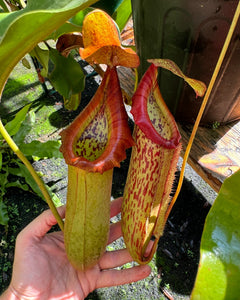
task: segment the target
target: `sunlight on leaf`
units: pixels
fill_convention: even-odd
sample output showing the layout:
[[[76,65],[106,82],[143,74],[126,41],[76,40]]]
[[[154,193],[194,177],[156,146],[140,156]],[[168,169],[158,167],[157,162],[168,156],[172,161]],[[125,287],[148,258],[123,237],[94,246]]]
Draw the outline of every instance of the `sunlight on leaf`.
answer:
[[[193,292],[191,298],[192,300],[219,299],[217,300],[232,299],[239,299],[240,257],[240,232],[239,228],[240,220],[240,203],[239,199],[240,191],[240,170],[225,180],[215,201],[208,215],[206,220],[201,242],[200,254],[201,254],[198,272]]]
[[[77,110],[77,109],[79,106],[81,102],[81,93],[77,94],[72,95],[69,99],[68,99],[64,97],[64,107],[69,110],[72,111]]]
[[[5,127],[8,132],[11,136],[15,135],[19,130],[22,123],[25,119],[31,105],[32,104],[27,104],[29,105],[24,106],[15,116],[13,120],[7,123]]]
[[[0,20],[1,24],[0,29],[0,93],[1,93],[5,82],[7,79],[11,71],[24,55],[29,52],[41,41],[48,37],[55,29],[59,27],[76,13],[97,1],[93,0],[64,0],[52,1],[44,0],[40,1],[28,0],[26,8],[19,11],[8,13],[0,13]]]
[[[132,13],[132,11],[131,0],[123,0],[123,1],[119,6],[112,16],[113,20],[114,19],[118,26],[121,33],[124,28]]]
[[[60,151],[59,150],[60,146],[60,142],[58,141],[50,140],[46,142],[43,143],[39,141],[35,140],[31,141],[33,142],[27,143],[23,143],[20,148],[21,148],[21,151],[27,156],[34,156],[38,158],[38,159],[45,158],[53,158],[51,157],[58,158],[62,158],[62,155]]]
[[[25,68],[30,69],[31,69],[31,66],[27,58],[25,57],[24,57],[21,62],[22,62],[22,64]]]

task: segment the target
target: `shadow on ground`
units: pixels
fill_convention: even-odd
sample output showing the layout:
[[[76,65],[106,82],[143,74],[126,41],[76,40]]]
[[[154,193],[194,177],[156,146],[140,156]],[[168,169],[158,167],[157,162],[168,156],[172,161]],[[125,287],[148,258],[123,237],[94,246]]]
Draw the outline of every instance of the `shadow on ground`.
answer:
[[[190,295],[191,291],[193,287],[198,267],[199,258],[200,242],[205,220],[211,206],[207,201],[194,187],[191,182],[185,179],[183,183],[181,191],[168,219],[165,229],[164,234],[159,241],[159,245],[157,251],[157,257],[156,261],[158,269],[162,279],[161,284],[162,289],[168,286],[170,286],[173,291],[185,295]]]

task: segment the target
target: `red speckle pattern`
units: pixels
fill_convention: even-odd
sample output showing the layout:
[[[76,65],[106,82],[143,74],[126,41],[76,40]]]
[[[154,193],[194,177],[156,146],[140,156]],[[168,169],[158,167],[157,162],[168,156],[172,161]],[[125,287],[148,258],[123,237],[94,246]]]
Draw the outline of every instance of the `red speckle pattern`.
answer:
[[[149,261],[154,253],[149,257],[145,258],[144,253],[152,234],[155,236],[157,242],[162,233],[164,226],[163,222],[158,219],[164,219],[164,215],[169,204],[170,199],[169,195],[171,191],[176,165],[181,147],[180,145],[175,149],[169,149],[154,143],[146,137],[144,133],[136,126],[134,132],[134,136],[136,144],[133,148],[126,185],[124,192],[124,196],[122,208],[122,225],[124,241],[130,253],[135,260],[140,263],[145,263]]]

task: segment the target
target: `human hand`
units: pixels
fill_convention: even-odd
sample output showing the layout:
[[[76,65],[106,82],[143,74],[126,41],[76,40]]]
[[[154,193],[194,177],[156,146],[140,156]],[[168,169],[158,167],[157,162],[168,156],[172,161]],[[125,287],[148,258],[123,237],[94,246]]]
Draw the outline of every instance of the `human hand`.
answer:
[[[150,274],[151,270],[148,265],[137,266],[127,269],[119,270],[113,269],[133,260],[127,250],[123,249],[104,253],[97,265],[84,271],[78,271],[73,268],[69,262],[65,251],[63,233],[60,231],[47,234],[51,227],[56,224],[56,220],[51,211],[47,210],[30,223],[17,237],[12,278],[10,285],[6,292],[0,298],[1,300],[10,299],[39,299],[43,300],[58,299],[83,299],[96,288],[115,286],[140,280],[146,277]],[[110,231],[108,245],[118,238],[122,235],[120,222],[110,224]],[[122,198],[118,198],[111,202],[111,218],[120,212]],[[65,214],[65,206],[58,208],[60,216],[63,218]]]

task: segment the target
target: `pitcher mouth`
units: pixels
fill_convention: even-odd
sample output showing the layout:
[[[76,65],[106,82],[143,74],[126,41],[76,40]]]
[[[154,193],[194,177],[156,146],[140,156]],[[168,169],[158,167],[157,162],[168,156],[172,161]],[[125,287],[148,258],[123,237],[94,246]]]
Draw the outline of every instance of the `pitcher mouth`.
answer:
[[[78,167],[90,172],[98,172],[102,173],[114,167],[119,167],[121,161],[126,158],[125,150],[133,146],[134,143],[128,123],[128,117],[123,103],[119,81],[118,80],[116,68],[109,67],[105,73],[102,82],[94,96],[88,105],[68,127],[61,132],[62,142],[61,150],[67,164]]]
[[[157,77],[158,73],[157,68],[154,64],[151,64],[144,76],[140,82],[138,88],[133,97],[132,100],[133,105],[132,106],[131,113],[133,114],[135,122],[146,136],[150,139],[155,143],[163,146],[169,149],[174,149],[179,144],[181,137],[178,129],[174,119],[163,99],[157,83]]]

